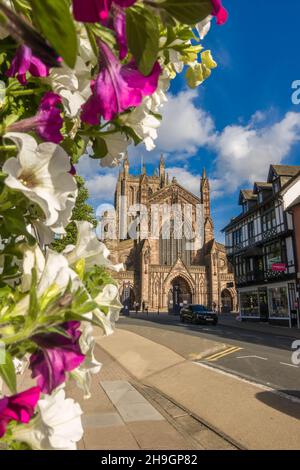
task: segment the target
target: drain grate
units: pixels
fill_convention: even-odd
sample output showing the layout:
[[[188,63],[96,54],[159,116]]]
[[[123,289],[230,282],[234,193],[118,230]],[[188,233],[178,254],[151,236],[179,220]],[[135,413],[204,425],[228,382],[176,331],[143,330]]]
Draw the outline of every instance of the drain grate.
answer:
[[[167,420],[182,434],[195,449],[202,450],[244,450],[238,443],[234,442],[227,436],[217,430],[212,428],[209,424],[204,422],[199,417],[192,414],[187,410],[156,389],[148,386],[132,382],[132,384]]]

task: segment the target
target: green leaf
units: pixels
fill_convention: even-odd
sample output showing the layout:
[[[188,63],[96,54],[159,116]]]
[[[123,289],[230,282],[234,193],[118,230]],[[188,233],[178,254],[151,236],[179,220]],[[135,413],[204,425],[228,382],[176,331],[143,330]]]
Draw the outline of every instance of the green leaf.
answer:
[[[35,268],[33,268],[32,271],[32,278],[30,292],[29,312],[28,312],[30,320],[34,321],[37,317],[39,312],[39,308],[37,294],[36,290],[37,284],[37,272]]]
[[[93,150],[94,154],[89,156],[92,158],[95,159],[99,159],[103,158],[107,155],[108,151],[106,143],[104,139],[99,137],[94,140],[93,146]]]
[[[4,357],[4,362],[2,365],[0,360],[0,375],[3,380],[12,393],[16,393],[16,376],[15,369],[12,358],[9,352],[7,351],[6,350]]]
[[[133,55],[139,70],[142,74],[146,76],[150,74],[157,59],[159,50],[159,29],[158,18],[150,11],[139,6],[126,9],[126,30],[129,50]]]
[[[193,25],[201,21],[205,18],[212,13],[212,4],[210,0],[166,0],[163,2],[158,4],[158,7],[164,9],[171,15],[180,22],[184,24]]]
[[[70,11],[69,4],[66,0],[29,0],[32,7],[34,18],[41,31],[56,51],[64,60],[69,67],[74,68],[77,56],[77,36],[74,22]]]

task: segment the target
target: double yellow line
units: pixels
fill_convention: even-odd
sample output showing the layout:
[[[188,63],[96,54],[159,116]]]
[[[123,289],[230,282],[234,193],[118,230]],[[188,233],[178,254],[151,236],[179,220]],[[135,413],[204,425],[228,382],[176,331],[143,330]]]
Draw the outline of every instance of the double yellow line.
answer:
[[[242,349],[242,348],[232,346],[234,347],[230,347],[220,352],[214,354],[205,358],[205,361],[208,361],[213,362],[226,356],[236,352]]]

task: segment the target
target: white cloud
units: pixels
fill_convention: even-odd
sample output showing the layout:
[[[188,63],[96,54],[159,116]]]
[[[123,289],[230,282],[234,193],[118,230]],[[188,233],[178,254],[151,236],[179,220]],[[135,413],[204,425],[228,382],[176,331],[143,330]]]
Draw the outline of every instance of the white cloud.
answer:
[[[106,174],[102,174],[96,175],[90,179],[88,179],[86,184],[91,199],[101,202],[112,202],[114,198],[114,191],[116,186],[117,178],[117,174],[110,173]]]
[[[215,142],[217,154],[216,162],[216,177],[223,180],[223,183],[225,192],[231,192],[235,190],[242,184],[248,183],[250,185],[255,181],[265,181],[270,164],[281,164],[289,154],[294,144],[300,141],[300,113],[288,112],[282,120],[268,127],[259,128],[254,125],[252,119],[250,125],[244,127],[235,125],[227,126],[217,138]]]
[[[214,171],[210,171],[210,179],[212,198],[216,198],[234,192],[240,185],[252,185],[254,181],[266,180],[269,164],[279,164],[285,162],[293,146],[300,141],[300,113],[288,112],[280,121],[267,126],[266,121],[270,113],[258,110],[245,125],[238,124],[228,125],[221,132],[217,132],[212,117],[201,108],[196,107],[195,102],[197,91],[181,91],[177,96],[169,95],[169,100],[163,111],[163,121],[160,130],[155,151],[147,152],[141,145],[129,151],[131,166],[140,166],[142,155],[145,163],[156,163],[162,151],[166,157],[166,163],[171,179],[174,175],[180,184],[199,196],[201,166],[195,173],[190,168],[191,157],[195,156],[200,148],[207,147],[216,153],[214,160]],[[83,156],[78,166],[78,173],[86,178],[91,199],[95,202],[112,202],[118,170],[100,169],[98,161]]]
[[[180,185],[181,185],[186,188],[191,192],[196,195],[199,196],[200,192],[200,176],[192,173],[185,168],[177,167],[173,167],[169,168],[168,166],[167,171],[168,173],[171,181],[173,177],[175,177]]]
[[[109,169],[105,170],[100,168],[98,160],[94,160],[87,156],[83,156],[76,167],[78,174],[83,177],[86,181],[86,186],[89,192],[90,198],[93,202],[112,202],[114,198],[114,192],[118,175],[118,169]]]
[[[181,91],[177,96],[171,95],[168,96],[168,101],[164,107],[162,113],[163,119],[162,124],[159,130],[158,139],[156,142],[158,151],[169,152],[183,153],[191,155],[196,153],[198,148],[212,144],[215,137],[215,130],[214,121],[208,113],[195,105],[194,101],[198,96],[196,90]]]

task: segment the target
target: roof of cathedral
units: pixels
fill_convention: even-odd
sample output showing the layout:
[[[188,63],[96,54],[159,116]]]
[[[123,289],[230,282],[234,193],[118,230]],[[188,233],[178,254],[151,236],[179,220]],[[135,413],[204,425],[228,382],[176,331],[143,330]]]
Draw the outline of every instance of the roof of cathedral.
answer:
[[[211,252],[214,245],[215,245],[217,249],[224,252],[226,251],[225,246],[225,245],[218,242],[213,237],[205,246],[205,248],[206,252],[210,253]]]
[[[149,201],[155,198],[159,195],[161,195],[165,192],[169,191],[171,187],[172,188],[177,187],[179,188],[194,198],[199,202],[201,202],[200,198],[193,193],[188,190],[184,187],[180,185],[177,181],[178,180],[173,180],[171,184],[165,186],[157,191],[153,193],[149,199]]]

